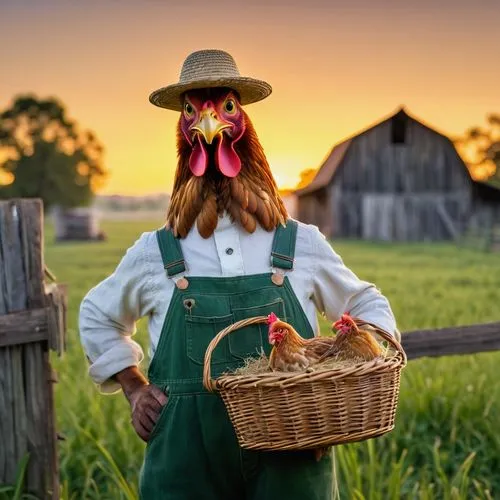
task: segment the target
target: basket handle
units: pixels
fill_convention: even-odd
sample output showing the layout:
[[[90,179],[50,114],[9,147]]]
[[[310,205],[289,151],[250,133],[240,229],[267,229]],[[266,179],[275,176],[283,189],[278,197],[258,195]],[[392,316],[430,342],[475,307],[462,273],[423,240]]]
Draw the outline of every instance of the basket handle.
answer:
[[[216,381],[211,378],[211,360],[212,354],[218,343],[227,335],[239,329],[255,324],[267,323],[268,319],[267,316],[258,316],[256,317],[248,318],[237,322],[228,326],[219,332],[212,340],[208,346],[204,356],[203,385],[207,391],[212,392],[217,390]],[[352,317],[358,326],[370,326],[380,337],[389,342],[403,357],[405,365],[407,361],[406,355],[400,343],[396,340],[394,336],[375,325],[362,319]]]
[[[227,335],[237,330],[254,324],[267,323],[267,316],[258,316],[256,317],[248,318],[237,322],[221,330],[212,340],[208,346],[205,354],[203,376],[203,384],[206,390],[210,392],[214,392],[217,389],[215,380],[211,379],[211,356],[218,343]]]
[[[402,346],[393,335],[384,330],[370,322],[363,320],[359,318],[355,318],[351,318],[355,321],[358,327],[368,326],[372,328],[378,335],[391,344],[393,348],[402,355],[404,359],[404,363],[406,364],[407,360],[406,354]]]

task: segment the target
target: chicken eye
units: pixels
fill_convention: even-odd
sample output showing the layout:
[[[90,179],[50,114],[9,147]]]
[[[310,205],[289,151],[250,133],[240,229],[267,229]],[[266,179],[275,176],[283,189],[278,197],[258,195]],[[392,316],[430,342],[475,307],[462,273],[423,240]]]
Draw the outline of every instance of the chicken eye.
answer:
[[[189,102],[186,102],[184,106],[184,110],[186,115],[189,117],[193,115],[194,110],[192,106]]]
[[[236,106],[235,103],[233,99],[228,99],[225,103],[224,107],[225,111],[233,115],[236,110]]]

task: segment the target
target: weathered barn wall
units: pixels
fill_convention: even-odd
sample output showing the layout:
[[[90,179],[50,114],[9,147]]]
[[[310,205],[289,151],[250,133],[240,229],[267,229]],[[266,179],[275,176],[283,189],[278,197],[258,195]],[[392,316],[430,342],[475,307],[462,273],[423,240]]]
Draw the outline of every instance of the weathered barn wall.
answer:
[[[471,223],[482,225],[500,224],[500,190],[481,185],[472,180],[465,165],[449,139],[401,111],[395,115],[335,147],[310,185],[298,191],[298,212],[300,220],[317,225],[327,236],[393,241],[416,241],[458,239]]]
[[[408,118],[406,144],[391,144],[391,120],[384,122],[358,136],[353,140],[335,176],[335,183],[341,183],[343,190],[384,193],[391,192],[395,193],[408,192],[412,193],[433,191],[448,192],[452,190],[469,189],[469,176],[449,139],[413,120]]]
[[[334,204],[340,215],[335,235],[339,236],[386,240],[433,240],[450,239],[458,236],[465,226],[470,206],[470,178],[449,139],[408,118],[404,144],[392,144],[391,139],[391,121],[386,121],[359,136],[353,141],[329,189],[330,196],[337,199]]]
[[[456,238],[465,230],[473,202],[472,183],[466,168],[449,139],[408,116],[400,113],[351,139],[329,183],[324,188],[299,196],[299,216],[308,222],[316,224],[329,236],[359,238],[392,241],[439,240]],[[394,142],[394,118],[404,120],[404,133]],[[322,199],[325,188],[327,200]]]
[[[330,235],[333,231],[332,208],[331,203],[331,199],[328,195],[327,189],[325,188],[308,195],[301,197],[298,206],[298,218],[303,222],[316,225],[325,235]]]

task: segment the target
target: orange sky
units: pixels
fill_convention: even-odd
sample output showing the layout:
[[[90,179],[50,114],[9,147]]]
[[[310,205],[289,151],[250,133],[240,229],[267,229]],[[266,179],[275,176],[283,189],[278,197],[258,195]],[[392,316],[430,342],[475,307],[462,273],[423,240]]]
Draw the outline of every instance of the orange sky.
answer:
[[[0,108],[5,108],[16,93],[32,91],[42,96],[55,95],[64,100],[70,112],[83,126],[93,129],[106,147],[106,165],[112,173],[103,192],[140,194],[170,190],[176,165],[175,136],[177,113],[153,107],[148,101],[150,91],[177,80],[182,61],[189,52],[202,48],[222,48],[234,54],[242,74],[264,79],[273,85],[273,93],[267,100],[247,107],[280,186],[294,185],[302,169],[317,166],[335,143],[405,104],[410,112],[447,134],[459,134],[471,125],[484,123],[486,112],[500,112],[500,71],[498,51],[500,44],[500,1],[483,0],[467,3],[462,0],[403,2],[376,0],[285,2],[258,0],[254,2],[187,0],[173,8],[167,0],[69,2],[64,0],[0,0],[0,54],[3,67],[0,83]]]

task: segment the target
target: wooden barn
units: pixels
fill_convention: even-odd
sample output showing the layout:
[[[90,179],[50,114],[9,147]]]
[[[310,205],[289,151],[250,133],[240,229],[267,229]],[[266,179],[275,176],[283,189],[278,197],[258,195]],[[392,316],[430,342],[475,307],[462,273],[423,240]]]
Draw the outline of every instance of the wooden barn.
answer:
[[[310,184],[296,192],[298,199],[298,219],[317,225],[326,236],[392,241],[411,241],[456,239],[464,232],[472,220],[477,224],[494,219],[500,223],[500,190],[474,181],[450,139],[408,114],[403,108],[393,115],[334,147]]]

